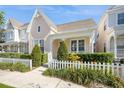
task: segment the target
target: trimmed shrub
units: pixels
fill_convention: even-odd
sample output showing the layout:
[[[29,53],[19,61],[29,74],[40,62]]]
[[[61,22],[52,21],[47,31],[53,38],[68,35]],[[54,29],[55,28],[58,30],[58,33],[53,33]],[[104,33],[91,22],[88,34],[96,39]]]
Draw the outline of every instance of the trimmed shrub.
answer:
[[[0,53],[0,57],[5,58],[16,58],[27,59],[31,59],[31,55],[27,54],[17,53]]]
[[[29,67],[28,67],[25,65],[19,62],[18,62],[14,64],[13,64],[11,68],[10,69],[11,71],[15,71],[26,72],[30,70]]]
[[[41,65],[43,65],[43,64],[48,62],[48,54],[42,54],[41,57]]]
[[[60,45],[57,52],[57,60],[63,60],[64,61],[68,59],[68,53],[67,48],[64,41],[62,41],[61,40]]]
[[[31,59],[31,55],[29,54],[21,54],[20,57],[22,59]]]
[[[0,62],[0,69],[4,70],[8,69],[12,71],[15,71],[26,72],[30,70],[31,69],[24,64],[19,62],[15,63],[10,63],[4,62]]]
[[[35,67],[41,66],[41,51],[39,46],[37,45],[35,45],[32,51],[31,55],[32,61],[32,65]]]
[[[80,57],[79,61],[93,62],[98,62],[105,63],[103,62],[108,63],[112,63],[114,60],[114,54],[110,53],[81,53],[77,54],[79,53],[75,54],[79,57]],[[71,55],[70,53],[69,55]]]
[[[57,77],[64,80],[71,81],[80,85],[82,85],[86,86],[91,87],[91,84],[96,83],[105,85],[111,87],[116,88],[120,88],[124,87],[124,81],[122,80],[118,77],[114,76],[110,74],[103,74],[102,71],[98,70],[84,69],[65,69],[57,70],[51,69],[47,69],[43,74],[47,76]]]

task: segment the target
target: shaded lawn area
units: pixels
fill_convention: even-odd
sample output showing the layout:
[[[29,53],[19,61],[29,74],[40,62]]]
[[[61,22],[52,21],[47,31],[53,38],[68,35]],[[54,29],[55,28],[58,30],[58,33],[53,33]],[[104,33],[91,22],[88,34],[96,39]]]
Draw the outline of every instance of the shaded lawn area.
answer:
[[[0,83],[0,88],[14,88],[14,87],[7,85]]]

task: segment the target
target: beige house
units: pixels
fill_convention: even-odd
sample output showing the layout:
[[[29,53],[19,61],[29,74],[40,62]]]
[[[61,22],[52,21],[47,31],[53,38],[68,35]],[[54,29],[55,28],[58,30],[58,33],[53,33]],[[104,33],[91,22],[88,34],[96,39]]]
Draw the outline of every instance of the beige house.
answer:
[[[89,19],[72,22],[58,25],[55,25],[42,11],[38,10],[36,10],[30,22],[25,24],[22,23],[12,18],[10,18],[6,24],[4,34],[5,32],[5,43],[1,43],[0,45],[1,49],[0,51],[3,52],[12,52],[31,53],[33,48],[35,44],[39,44],[41,48],[41,49],[44,53],[48,53],[49,57],[49,60],[53,58],[56,58],[57,54],[57,51],[59,46],[59,42],[63,40],[65,41],[68,51],[69,52],[78,52],[76,53],[83,52],[94,52],[95,35],[96,29],[96,24],[94,20],[93,19]]]
[[[115,58],[124,58],[124,6],[112,6],[107,10],[106,11],[102,17],[98,25],[96,35],[97,39],[96,43],[97,47],[97,52],[111,52],[115,54]]]

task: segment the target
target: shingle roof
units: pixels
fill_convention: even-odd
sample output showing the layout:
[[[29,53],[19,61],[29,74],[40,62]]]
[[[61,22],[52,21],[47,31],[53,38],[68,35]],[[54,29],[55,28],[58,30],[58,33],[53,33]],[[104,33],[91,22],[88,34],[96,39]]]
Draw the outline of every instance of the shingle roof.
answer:
[[[37,12],[41,14],[41,15],[47,23],[51,26],[55,27],[56,29],[56,25],[42,12],[44,11],[42,11],[38,9],[37,8]]]
[[[96,26],[96,22],[92,19],[87,19],[85,20],[81,20],[67,23],[58,25],[57,26],[58,31],[66,31],[70,30],[79,29],[91,27]]]
[[[29,23],[27,23],[23,24],[23,25],[18,28],[20,29],[26,29],[28,27]]]
[[[20,22],[13,18],[10,18],[9,20],[14,28],[18,28],[24,24]]]

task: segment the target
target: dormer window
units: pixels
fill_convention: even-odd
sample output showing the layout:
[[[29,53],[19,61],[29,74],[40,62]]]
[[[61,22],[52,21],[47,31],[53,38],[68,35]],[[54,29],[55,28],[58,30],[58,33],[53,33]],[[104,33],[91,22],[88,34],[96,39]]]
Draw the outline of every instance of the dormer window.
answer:
[[[38,26],[38,32],[40,32],[41,28],[40,30],[40,26]]]
[[[118,16],[118,25],[124,24],[124,13],[119,13]]]

